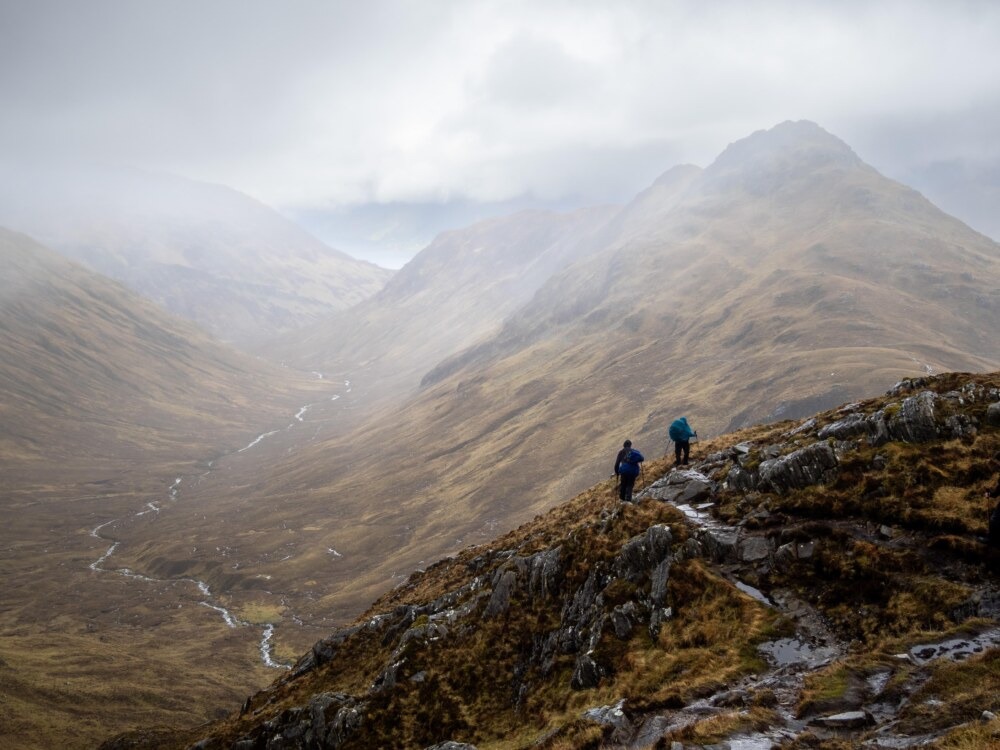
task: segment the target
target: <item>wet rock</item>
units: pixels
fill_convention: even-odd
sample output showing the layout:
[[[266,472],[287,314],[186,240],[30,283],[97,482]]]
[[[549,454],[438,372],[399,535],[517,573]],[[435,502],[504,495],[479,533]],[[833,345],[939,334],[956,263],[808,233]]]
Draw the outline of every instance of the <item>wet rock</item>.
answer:
[[[700,502],[712,499],[717,491],[715,483],[699,471],[691,470],[681,470],[672,472],[662,479],[651,485],[648,491],[648,495],[659,500],[680,504]]]
[[[986,423],[992,426],[1000,426],[1000,403],[994,403],[987,406],[986,417]]]
[[[823,717],[818,717],[811,720],[810,724],[830,729],[847,730],[861,729],[870,726],[874,725],[874,718],[869,712],[862,710],[845,712]]]

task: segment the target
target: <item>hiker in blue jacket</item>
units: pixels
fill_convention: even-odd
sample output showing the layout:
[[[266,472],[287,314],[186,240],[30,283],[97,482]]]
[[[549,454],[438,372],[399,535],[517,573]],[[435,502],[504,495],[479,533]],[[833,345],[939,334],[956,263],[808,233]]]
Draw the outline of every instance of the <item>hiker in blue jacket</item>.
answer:
[[[697,433],[689,427],[686,417],[681,417],[673,422],[669,428],[669,436],[675,445],[675,465],[680,465],[682,462],[685,466],[689,463],[690,441],[691,437],[697,437]]]
[[[617,455],[614,467],[614,472],[619,478],[619,497],[622,502],[632,502],[632,495],[635,481],[640,472],[640,464],[644,461],[644,457],[639,451],[632,448],[631,440],[625,440],[622,448]]]

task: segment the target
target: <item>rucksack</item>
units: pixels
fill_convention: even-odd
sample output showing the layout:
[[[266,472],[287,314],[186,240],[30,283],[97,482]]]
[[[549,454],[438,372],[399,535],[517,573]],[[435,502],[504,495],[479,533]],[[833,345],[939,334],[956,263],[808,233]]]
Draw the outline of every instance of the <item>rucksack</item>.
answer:
[[[623,456],[619,464],[619,474],[631,476],[635,476],[639,474],[639,463],[643,458],[641,454],[633,449],[628,449]]]

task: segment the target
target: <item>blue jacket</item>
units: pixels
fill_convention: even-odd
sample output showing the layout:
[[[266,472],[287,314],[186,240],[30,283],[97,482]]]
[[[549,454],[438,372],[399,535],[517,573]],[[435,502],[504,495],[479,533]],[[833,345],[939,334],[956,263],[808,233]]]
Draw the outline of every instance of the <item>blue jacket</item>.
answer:
[[[623,448],[619,453],[616,459],[615,466],[615,474],[619,474],[627,476],[638,476],[640,469],[639,464],[644,461],[643,455],[637,450],[633,448],[625,449]]]
[[[680,442],[687,441],[696,434],[690,427],[687,422],[686,417],[681,417],[673,422],[670,426],[669,431],[669,435],[670,439],[676,442]]]

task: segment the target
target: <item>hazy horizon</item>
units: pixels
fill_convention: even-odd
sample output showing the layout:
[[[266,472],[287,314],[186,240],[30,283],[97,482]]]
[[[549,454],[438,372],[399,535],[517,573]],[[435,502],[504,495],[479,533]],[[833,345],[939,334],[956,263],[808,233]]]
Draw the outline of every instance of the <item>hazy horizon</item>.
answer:
[[[396,268],[443,230],[528,206],[564,209],[628,200],[677,163],[707,166],[729,143],[787,120],[810,119],[840,138],[883,174],[907,184],[984,234],[1000,238],[995,206],[1000,195],[1000,80],[992,73],[1000,67],[1000,6],[983,0],[949,4],[892,0],[874,3],[768,2],[577,3],[565,0],[412,4],[391,0],[363,4],[236,2],[149,4],[0,0],[1,163],[16,158],[127,165],[232,187],[274,208],[340,251]]]

